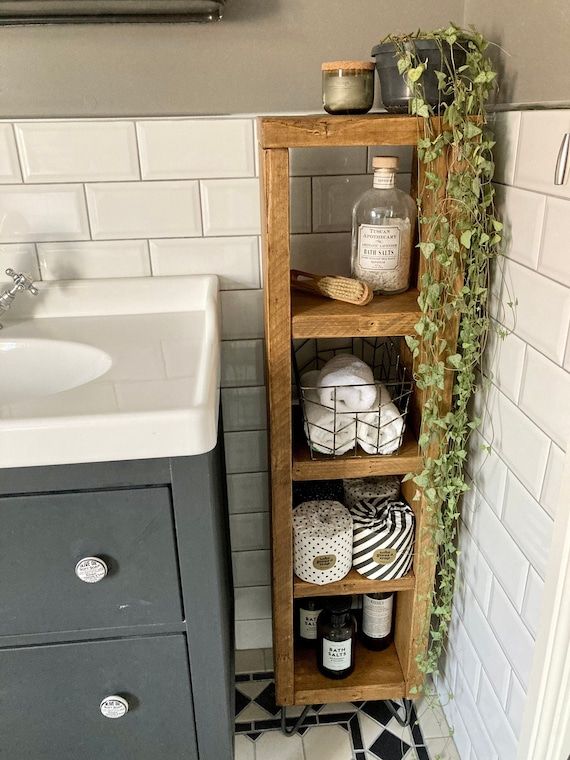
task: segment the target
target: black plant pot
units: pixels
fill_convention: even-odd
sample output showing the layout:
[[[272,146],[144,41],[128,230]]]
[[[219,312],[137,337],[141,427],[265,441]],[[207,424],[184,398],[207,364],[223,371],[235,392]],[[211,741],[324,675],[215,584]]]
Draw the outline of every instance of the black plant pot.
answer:
[[[417,39],[404,43],[409,50],[416,51],[420,60],[427,61],[427,68],[422,77],[421,81],[424,87],[425,101],[430,105],[437,108],[438,104],[451,102],[452,96],[445,96],[438,89],[438,81],[434,72],[438,70],[447,72],[453,56],[453,61],[456,69],[465,64],[466,58],[466,52],[458,44],[450,45],[443,42],[441,50],[436,41]],[[405,75],[400,74],[397,67],[398,57],[396,47],[393,43],[385,43],[374,46],[370,55],[375,58],[375,66],[380,82],[382,103],[389,113],[407,113],[409,102],[413,96],[413,92],[409,86]]]

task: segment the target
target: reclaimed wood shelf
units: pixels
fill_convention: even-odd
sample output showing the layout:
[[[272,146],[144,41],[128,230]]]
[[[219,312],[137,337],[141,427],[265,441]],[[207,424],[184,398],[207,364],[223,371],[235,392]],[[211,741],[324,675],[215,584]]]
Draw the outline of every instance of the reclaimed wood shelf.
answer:
[[[317,670],[314,650],[294,650],[294,597],[359,594],[378,589],[383,582],[370,581],[353,571],[343,580],[320,588],[294,577],[292,513],[293,481],[332,479],[417,472],[423,465],[414,434],[422,414],[423,392],[416,388],[411,400],[406,437],[398,454],[383,456],[346,456],[329,459],[312,459],[302,429],[292,413],[292,341],[296,339],[404,336],[412,333],[420,315],[416,288],[399,295],[378,297],[365,307],[358,307],[290,290],[290,149],[331,146],[413,146],[411,195],[422,191],[424,216],[431,216],[441,199],[451,159],[446,148],[431,164],[418,163],[416,148],[421,119],[406,115],[377,114],[361,116],[262,117],[257,121],[262,189],[264,299],[270,460],[273,600],[273,635],[277,705],[288,705],[410,697],[424,680],[416,659],[427,647],[429,624],[428,598],[435,579],[435,554],[431,530],[425,529],[432,517],[422,490],[409,480],[402,483],[402,494],[416,514],[416,540],[412,573],[381,587],[397,591],[393,645],[383,652],[370,652],[359,644],[356,653],[356,669],[349,678],[337,681],[324,678]],[[448,354],[455,353],[458,322],[454,319],[446,335]],[[424,272],[424,262],[419,260],[415,250],[412,265],[416,286]],[[442,179],[441,188],[431,189],[426,172],[434,173]],[[413,361],[405,345],[401,340],[402,361],[413,371]],[[451,403],[452,375],[446,381],[445,407]],[[419,239],[428,240],[429,231],[420,225]],[[439,118],[431,119],[434,135],[440,128]]]
[[[299,598],[344,595],[357,595],[370,593],[395,592],[414,589],[415,585],[415,577],[412,571],[402,578],[391,580],[372,580],[360,574],[353,567],[346,577],[338,581],[321,585],[317,585],[302,580],[294,575],[294,597]]]
[[[297,481],[350,478],[374,476],[403,475],[410,472],[419,472],[423,466],[423,459],[419,452],[418,443],[411,431],[407,430],[404,435],[404,440],[398,452],[388,455],[371,455],[361,452],[356,455],[351,452],[339,456],[329,457],[325,455],[314,454],[316,458],[312,458],[308,443],[303,433],[298,433],[294,436],[292,470],[292,480]]]
[[[372,302],[365,306],[356,306],[351,304],[324,298],[311,294],[293,291],[291,295],[292,335],[293,339],[304,338],[364,337],[373,336],[401,336],[413,334],[415,325],[421,314],[417,301],[419,291],[412,289],[404,293],[391,296],[376,296]]]
[[[394,643],[382,652],[374,652],[367,649],[359,642],[357,642],[354,672],[347,678],[335,681],[324,676],[317,670],[315,649],[296,649],[294,661],[294,704],[346,702],[370,700],[400,699],[405,692],[406,685],[402,667]]]

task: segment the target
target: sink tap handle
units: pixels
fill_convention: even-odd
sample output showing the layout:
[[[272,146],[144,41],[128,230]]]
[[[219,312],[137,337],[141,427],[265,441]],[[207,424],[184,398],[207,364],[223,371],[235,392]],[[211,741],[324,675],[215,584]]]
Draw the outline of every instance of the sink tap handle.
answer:
[[[33,278],[28,274],[16,273],[12,268],[6,269],[6,274],[12,278],[18,290],[28,290],[33,296],[38,295],[39,291],[33,284]]]

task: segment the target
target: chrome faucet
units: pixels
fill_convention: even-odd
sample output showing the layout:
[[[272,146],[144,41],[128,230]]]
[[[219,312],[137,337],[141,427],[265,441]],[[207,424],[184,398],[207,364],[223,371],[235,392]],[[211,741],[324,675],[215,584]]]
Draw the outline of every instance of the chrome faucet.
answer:
[[[0,293],[0,312],[4,311],[8,311],[16,297],[18,292],[27,290],[34,296],[38,295],[39,291],[33,284],[33,280],[29,274],[17,273],[12,269],[8,268],[5,273],[14,280],[14,285]],[[0,323],[0,330],[2,326]]]

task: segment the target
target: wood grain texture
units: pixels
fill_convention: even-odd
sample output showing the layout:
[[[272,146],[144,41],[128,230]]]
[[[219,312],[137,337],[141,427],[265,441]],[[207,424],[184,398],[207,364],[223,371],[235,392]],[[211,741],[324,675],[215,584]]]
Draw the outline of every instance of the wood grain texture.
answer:
[[[296,117],[264,117],[259,120],[260,145],[264,148],[377,145],[416,145],[421,124],[416,116],[387,114],[372,114],[361,116],[331,116],[322,114]],[[435,126],[439,123],[439,117],[431,119]]]
[[[423,466],[423,460],[419,452],[417,440],[409,430],[404,437],[404,441],[399,451],[392,455],[368,455],[362,452],[356,456],[350,453],[330,458],[312,459],[308,445],[302,432],[295,436],[293,456],[292,477],[297,481],[364,477],[382,475],[401,475],[411,472],[419,472]]]
[[[372,580],[360,574],[353,568],[344,579],[323,585],[316,585],[302,580],[295,575],[294,580],[294,598],[316,597],[375,593],[408,590],[413,589],[415,585],[415,577],[412,571],[404,577],[393,580]]]
[[[391,296],[376,296],[370,304],[359,306],[323,298],[315,295],[295,292],[292,295],[292,338],[331,337],[345,337],[394,336],[411,334],[420,315],[420,310],[417,302],[418,292],[413,289],[400,294]]]
[[[278,704],[293,704],[293,604],[291,456],[292,434],[291,411],[291,348],[289,272],[290,266],[289,233],[289,152],[285,149],[260,152],[260,164],[263,181],[262,197],[265,331],[266,335],[266,363],[271,495],[274,657]]]
[[[393,644],[381,652],[373,652],[365,648],[361,643],[357,642],[355,657],[356,666],[354,672],[347,678],[337,681],[325,677],[317,670],[315,650],[299,649],[295,655],[295,704],[347,702],[365,700],[400,699],[405,692],[404,678],[396,650]]]

